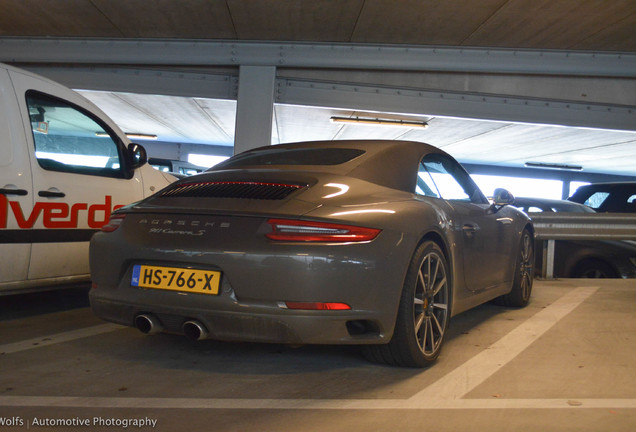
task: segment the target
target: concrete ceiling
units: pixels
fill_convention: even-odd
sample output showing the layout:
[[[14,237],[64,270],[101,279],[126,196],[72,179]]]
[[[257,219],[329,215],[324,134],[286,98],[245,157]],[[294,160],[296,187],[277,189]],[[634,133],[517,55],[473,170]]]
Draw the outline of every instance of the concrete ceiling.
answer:
[[[428,47],[474,48],[530,50],[541,55],[557,50],[567,55],[583,53],[593,59],[595,53],[610,54],[618,58],[636,53],[636,0],[484,0],[479,2],[424,0],[218,0],[68,0],[57,2],[45,0],[3,0],[0,4],[0,61],[13,62],[45,74],[49,66],[66,68],[83,62],[51,59],[41,61],[2,54],[3,42],[15,38],[66,38],[122,40],[271,41],[328,44]],[[622,126],[616,128],[590,122],[543,122],[528,118],[484,118],[479,106],[455,116],[433,106],[403,110],[363,104],[290,102],[292,98],[275,100],[272,143],[314,139],[380,138],[421,140],[439,146],[462,161],[520,166],[529,161],[583,166],[588,171],[636,175],[636,124],[624,126],[634,117],[636,102],[636,70],[588,76],[557,76],[546,69],[545,73],[464,72],[460,69],[404,71],[333,70],[316,67],[278,67],[277,78],[289,85],[290,80],[338,84],[341,95],[328,101],[348,99],[342,89],[361,85],[377,93],[384,89],[507,98],[540,103],[586,104],[586,109],[601,107],[604,112],[624,110]],[[236,100],[226,97],[157,91],[142,90],[88,86],[61,73],[58,80],[79,89],[112,117],[126,131],[153,134],[168,142],[233,145]],[[335,124],[329,121],[332,116],[351,116],[416,119],[429,122],[427,130]],[[231,81],[236,78],[238,67],[229,63],[207,68]],[[160,55],[151,70],[176,71],[170,56],[161,65]],[[199,73],[203,69],[180,65],[178,71]],[[104,66],[91,59],[90,67]]]

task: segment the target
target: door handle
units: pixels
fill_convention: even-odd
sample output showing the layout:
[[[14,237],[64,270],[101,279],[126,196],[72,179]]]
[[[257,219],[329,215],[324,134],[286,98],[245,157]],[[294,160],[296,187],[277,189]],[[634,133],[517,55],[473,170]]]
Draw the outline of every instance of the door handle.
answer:
[[[479,225],[475,224],[464,224],[462,227],[462,231],[469,236],[475,233],[480,230],[480,229]]]
[[[52,198],[61,198],[65,197],[65,193],[61,192],[51,191],[39,191],[37,195],[41,197]]]
[[[24,196],[28,195],[28,191],[23,189],[12,189],[0,188],[0,194],[7,195],[13,195]]]

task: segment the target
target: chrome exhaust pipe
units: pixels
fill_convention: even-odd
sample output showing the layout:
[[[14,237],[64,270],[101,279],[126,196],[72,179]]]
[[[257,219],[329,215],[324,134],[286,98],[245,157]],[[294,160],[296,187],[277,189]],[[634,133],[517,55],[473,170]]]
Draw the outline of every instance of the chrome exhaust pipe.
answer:
[[[153,334],[160,333],[163,329],[163,327],[159,321],[155,316],[148,314],[141,314],[136,316],[134,321],[135,327],[141,331],[142,333],[151,335]]]
[[[184,323],[182,327],[183,332],[185,336],[189,339],[194,341],[206,339],[208,336],[208,332],[204,325],[197,321],[192,320]]]

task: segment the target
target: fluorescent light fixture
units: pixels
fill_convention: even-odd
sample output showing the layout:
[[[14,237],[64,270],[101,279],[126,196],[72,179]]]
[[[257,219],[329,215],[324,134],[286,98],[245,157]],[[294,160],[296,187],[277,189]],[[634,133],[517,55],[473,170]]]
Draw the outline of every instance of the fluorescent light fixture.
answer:
[[[350,123],[368,125],[373,125],[396,126],[414,128],[428,128],[428,123],[424,121],[403,120],[397,119],[366,118],[362,117],[344,117],[332,116],[330,121],[341,123]]]
[[[128,138],[135,139],[155,140],[157,139],[157,135],[146,134],[140,133],[125,133],[125,134]],[[97,132],[95,135],[98,137],[107,137],[110,135],[104,132]]]
[[[142,139],[151,140],[155,140],[157,139],[157,135],[148,134],[136,133],[125,133],[128,138]]]
[[[547,168],[551,169],[572,170],[579,171],[583,170],[583,167],[578,165],[572,165],[552,163],[532,162],[526,162],[524,166],[528,167]]]

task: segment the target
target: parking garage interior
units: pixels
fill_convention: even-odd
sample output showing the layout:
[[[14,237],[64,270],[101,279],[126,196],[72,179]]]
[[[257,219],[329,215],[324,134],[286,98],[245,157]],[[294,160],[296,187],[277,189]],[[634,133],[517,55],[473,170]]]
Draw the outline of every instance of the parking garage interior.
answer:
[[[100,108],[153,157],[191,162],[206,167],[240,152],[262,146],[309,140],[379,139],[423,141],[440,148],[460,161],[488,195],[501,185],[520,195],[566,200],[580,184],[636,180],[636,6],[635,2],[491,0],[482,3],[348,0],[292,1],[134,1],[78,0],[63,2],[8,0],[0,3],[0,61],[45,76],[77,91]],[[440,362],[425,370],[391,368],[365,362],[355,347],[287,346],[206,341],[197,344],[169,335],[145,336],[134,330],[102,322],[91,314],[84,286],[0,298],[0,429],[73,430],[88,424],[94,430],[113,430],[128,425],[159,430],[287,431],[306,430],[512,430],[633,431],[636,424],[636,370],[633,365],[636,303],[634,278],[596,280],[541,277],[535,281],[532,303],[526,309],[499,308],[486,304],[455,317]],[[634,239],[633,218],[621,223],[621,239]],[[600,229],[584,227],[592,235]]]

